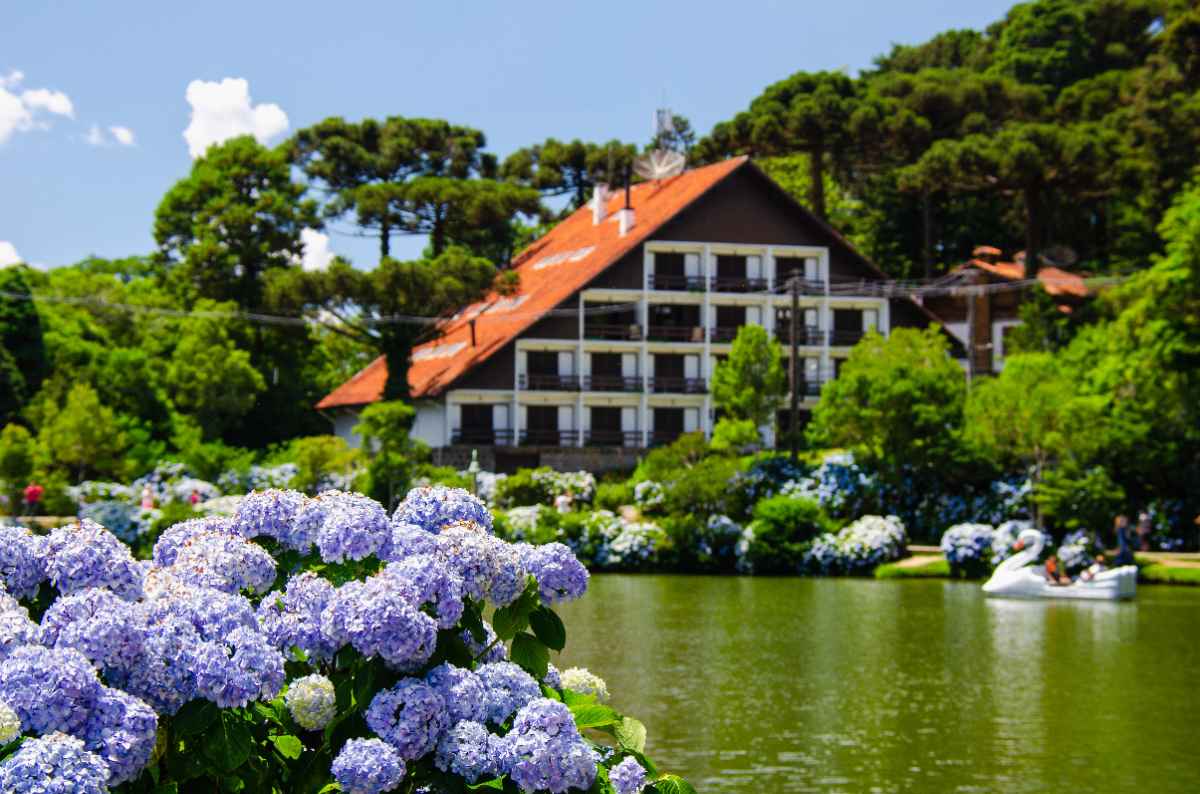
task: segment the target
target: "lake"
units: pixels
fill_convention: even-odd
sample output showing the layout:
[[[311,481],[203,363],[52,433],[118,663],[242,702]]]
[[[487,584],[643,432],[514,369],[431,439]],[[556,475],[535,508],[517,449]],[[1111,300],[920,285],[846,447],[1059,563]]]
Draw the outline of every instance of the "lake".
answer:
[[[585,666],[608,681],[613,706],[645,721],[649,732],[648,754],[665,769],[683,775],[702,792],[963,792],[1200,791],[1200,631],[1200,588],[1143,587],[1131,603],[1058,603],[984,599],[977,583],[956,582],[614,575],[595,575],[585,598],[560,608],[568,629],[568,647],[555,664]]]

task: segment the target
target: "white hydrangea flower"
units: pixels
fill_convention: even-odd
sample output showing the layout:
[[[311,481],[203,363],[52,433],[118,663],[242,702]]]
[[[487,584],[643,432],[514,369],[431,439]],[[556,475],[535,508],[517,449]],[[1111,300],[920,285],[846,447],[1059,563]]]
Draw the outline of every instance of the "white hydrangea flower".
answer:
[[[568,689],[583,694],[591,694],[596,696],[597,700],[602,702],[608,700],[608,692],[606,682],[585,668],[573,667],[560,672],[560,678],[563,689]]]
[[[314,674],[296,680],[290,685],[285,697],[285,702],[294,720],[302,727],[308,730],[321,730],[336,716],[336,698],[334,686],[327,677],[318,674]]]
[[[13,741],[21,735],[21,724],[20,719],[16,712],[6,703],[0,701],[0,745],[9,743]]]

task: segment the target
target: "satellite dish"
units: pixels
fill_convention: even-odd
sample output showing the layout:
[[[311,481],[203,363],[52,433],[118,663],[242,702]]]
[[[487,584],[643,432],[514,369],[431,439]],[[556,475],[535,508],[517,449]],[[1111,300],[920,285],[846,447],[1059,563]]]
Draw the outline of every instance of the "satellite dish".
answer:
[[[682,172],[686,164],[686,158],[681,153],[669,150],[657,149],[638,157],[634,160],[634,170],[641,177],[648,180],[657,180],[676,176]]]

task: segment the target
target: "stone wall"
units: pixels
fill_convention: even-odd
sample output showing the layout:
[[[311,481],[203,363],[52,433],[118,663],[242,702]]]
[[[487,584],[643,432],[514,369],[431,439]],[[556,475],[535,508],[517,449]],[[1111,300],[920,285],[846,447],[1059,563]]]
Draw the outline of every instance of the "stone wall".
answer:
[[[465,469],[470,463],[472,450],[477,449],[479,464],[483,470],[512,474],[519,468],[530,468],[545,466],[564,472],[584,470],[598,475],[610,472],[632,472],[646,450],[609,447],[588,448],[547,446],[543,447],[482,447],[474,448],[465,445],[436,448],[431,453],[435,465],[450,466],[460,470]]]

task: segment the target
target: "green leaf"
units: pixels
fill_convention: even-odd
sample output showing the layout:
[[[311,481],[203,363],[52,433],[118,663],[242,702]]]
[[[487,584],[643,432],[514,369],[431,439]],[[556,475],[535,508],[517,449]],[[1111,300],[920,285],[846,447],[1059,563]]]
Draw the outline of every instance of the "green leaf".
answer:
[[[674,775],[664,775],[653,783],[651,790],[660,794],[695,794],[695,789],[683,779]]]
[[[529,624],[528,614],[522,611],[520,601],[507,606],[497,609],[493,616],[492,625],[498,637],[503,640],[510,640],[519,632],[525,629]]]
[[[474,784],[467,784],[467,788],[471,790],[486,789],[503,790],[504,786],[504,776],[484,781],[480,781]]]
[[[224,711],[208,733],[206,733],[202,747],[203,754],[218,771],[227,774],[232,772],[242,765],[249,757],[252,746],[252,738],[246,722],[238,716],[228,711]]]
[[[178,784],[174,782],[167,782],[169,783],[164,783],[158,786],[153,790],[153,794],[178,794]]]
[[[578,728],[596,728],[614,725],[620,719],[616,711],[609,707],[596,704],[591,704],[570,708]]]
[[[573,709],[580,706],[596,704],[597,700],[595,694],[587,693],[582,693],[568,689],[563,689],[563,702],[569,707]]]
[[[207,700],[194,700],[185,704],[171,720],[171,725],[175,735],[184,737],[199,734],[206,730],[220,715],[220,711],[215,704]]]
[[[549,649],[531,634],[521,632],[513,638],[510,655],[511,660],[531,674],[535,679],[539,681],[545,677],[548,669],[549,661]]]
[[[654,782],[653,787],[658,794],[696,794],[695,790],[686,780],[674,775],[664,775]]]
[[[643,723],[631,717],[624,717],[615,727],[615,735],[622,747],[640,753],[644,752],[647,735],[647,731]]]
[[[277,749],[285,758],[293,759],[298,759],[304,750],[303,744],[299,738],[293,735],[280,735],[271,737],[272,741]]]
[[[560,618],[551,608],[541,605],[529,615],[529,623],[538,639],[550,649],[561,652],[565,646],[566,640],[566,629]]]
[[[342,790],[340,784],[336,783],[331,783],[323,787],[317,794],[331,794],[334,792],[341,792]]]
[[[244,790],[245,788],[245,781],[239,777],[233,776],[227,776],[222,781],[222,786],[223,790],[235,794]]]

